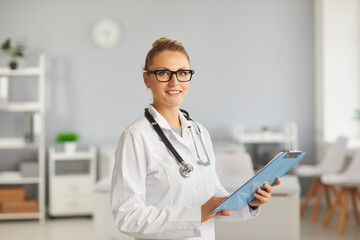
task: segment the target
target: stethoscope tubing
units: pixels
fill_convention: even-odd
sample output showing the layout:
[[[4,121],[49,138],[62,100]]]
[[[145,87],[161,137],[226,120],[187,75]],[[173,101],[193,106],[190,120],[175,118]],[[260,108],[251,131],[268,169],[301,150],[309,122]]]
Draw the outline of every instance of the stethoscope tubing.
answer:
[[[208,152],[204,144],[202,136],[200,129],[194,121],[192,122],[195,123],[198,129],[198,131],[196,131],[196,133],[199,137],[201,141],[202,146],[204,149],[208,160],[205,162],[201,160],[197,146],[195,138],[193,133],[192,128],[191,126],[188,127],[191,133],[192,138],[194,143],[194,145],[198,160],[197,163],[201,165],[208,166],[210,165],[210,158],[208,154]]]
[[[173,155],[180,166],[179,171],[181,175],[185,178],[191,177],[190,176],[190,172],[193,171],[193,166],[189,163],[185,162],[165,135],[161,128],[149,111],[148,108],[145,108],[145,116],[153,127],[166,146],[167,148]],[[208,160],[207,162],[203,162],[200,157],[191,126],[189,126],[189,129],[191,133],[195,148],[198,159],[197,163],[201,165],[208,166],[210,165],[210,159],[202,138],[200,128],[192,119],[191,120],[187,111],[181,109],[180,111],[185,115],[186,119],[191,121],[196,124],[197,129],[196,130],[197,135],[200,135],[201,142],[204,149],[206,153]]]
[[[166,146],[171,152],[179,163],[183,165],[187,164],[185,162],[176,150],[168,139],[165,135],[161,128],[155,120],[150,113],[146,107],[145,111],[145,115],[155,130]]]

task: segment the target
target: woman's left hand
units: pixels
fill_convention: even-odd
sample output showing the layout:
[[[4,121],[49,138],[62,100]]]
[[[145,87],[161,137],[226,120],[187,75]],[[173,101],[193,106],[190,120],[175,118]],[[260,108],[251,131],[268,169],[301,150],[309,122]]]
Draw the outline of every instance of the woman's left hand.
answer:
[[[249,206],[253,207],[257,207],[268,202],[270,200],[272,192],[272,187],[276,186],[280,184],[281,180],[280,178],[277,178],[275,182],[270,186],[269,184],[265,183],[264,186],[265,190],[263,190],[260,188],[257,189],[257,192],[254,193],[255,199],[250,202],[249,205]]]

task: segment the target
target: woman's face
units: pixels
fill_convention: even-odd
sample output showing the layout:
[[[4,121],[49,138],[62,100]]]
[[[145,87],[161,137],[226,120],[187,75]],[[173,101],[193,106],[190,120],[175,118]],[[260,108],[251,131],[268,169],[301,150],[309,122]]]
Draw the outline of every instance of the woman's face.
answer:
[[[158,109],[161,108],[170,108],[177,107],[181,104],[185,97],[189,86],[189,82],[179,82],[175,74],[173,74],[169,82],[161,82],[157,81],[155,74],[147,74],[146,71],[143,75],[144,81],[146,86],[151,89],[153,96],[153,106]],[[176,71],[182,69],[190,69],[189,62],[187,58],[183,53],[172,51],[165,50],[157,54],[152,60],[152,64],[148,67],[150,71],[161,70],[167,70]]]

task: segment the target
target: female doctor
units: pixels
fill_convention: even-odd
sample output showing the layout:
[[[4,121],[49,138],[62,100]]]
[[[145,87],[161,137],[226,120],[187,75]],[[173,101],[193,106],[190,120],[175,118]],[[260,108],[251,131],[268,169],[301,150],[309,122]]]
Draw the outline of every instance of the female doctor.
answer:
[[[153,43],[152,49],[148,52],[145,63],[143,78],[147,89],[151,89],[153,96],[153,103],[146,109],[145,114],[125,129],[120,138],[116,152],[116,159],[113,172],[111,206],[116,226],[120,231],[137,239],[192,239],[215,240],[214,217],[218,216],[227,220],[238,221],[254,218],[258,215],[260,205],[268,202],[271,197],[272,186],[265,184],[265,191],[260,189],[254,194],[255,198],[247,207],[237,211],[210,212],[230,194],[221,185],[215,171],[215,160],[209,133],[201,124],[192,121],[178,109],[186,95],[194,71],[191,69],[188,55],[180,42],[165,38],[160,38]],[[279,177],[273,186],[280,184]],[[166,145],[169,141],[171,146]]]

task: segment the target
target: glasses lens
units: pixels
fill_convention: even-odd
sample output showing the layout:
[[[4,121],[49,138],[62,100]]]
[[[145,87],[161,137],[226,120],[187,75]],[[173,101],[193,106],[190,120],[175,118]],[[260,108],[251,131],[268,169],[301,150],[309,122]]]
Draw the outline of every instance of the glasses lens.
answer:
[[[175,74],[175,73],[168,70],[159,70],[161,71],[156,71],[156,76],[158,81],[162,82],[166,82],[171,80],[172,74],[173,73]],[[180,70],[175,72],[178,80],[179,81],[184,81],[182,82],[190,81],[192,76],[193,72],[192,70]]]
[[[158,81],[168,81],[170,80],[171,72],[169,71],[163,70],[165,71],[158,71],[156,74]]]
[[[177,73],[177,77],[179,81],[190,81],[192,74],[193,73],[189,70],[179,70]]]

